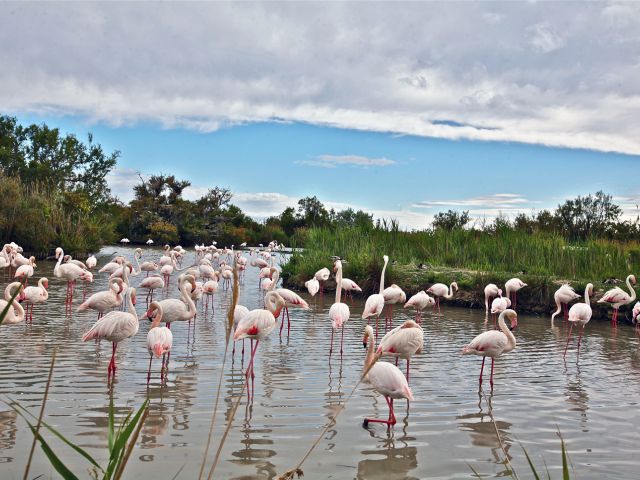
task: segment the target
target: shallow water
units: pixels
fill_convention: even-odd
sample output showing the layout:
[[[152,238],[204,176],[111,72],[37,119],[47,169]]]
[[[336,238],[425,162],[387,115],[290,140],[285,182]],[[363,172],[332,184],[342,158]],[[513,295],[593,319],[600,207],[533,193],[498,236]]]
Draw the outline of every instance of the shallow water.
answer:
[[[553,478],[560,476],[561,462],[557,427],[562,433],[578,478],[637,478],[636,449],[640,441],[638,400],[640,389],[637,336],[625,325],[613,331],[608,323],[589,323],[577,365],[574,341],[564,364],[562,354],[567,331],[562,319],[552,329],[547,318],[519,316],[516,350],[496,361],[494,393],[486,389],[486,399],[478,394],[479,357],[460,356],[460,349],[485,328],[483,311],[452,308],[444,304],[442,315],[424,314],[425,350],[411,362],[411,385],[416,400],[409,405],[396,400],[397,425],[389,431],[382,424],[363,429],[363,417],[388,415],[384,399],[362,385],[303,467],[306,478],[410,479],[417,478],[472,478],[470,465],[482,475],[505,476],[507,467],[489,415],[490,405],[511,463],[523,479],[531,476],[519,442],[542,470],[545,461]],[[260,345],[256,358],[255,400],[249,407],[244,396],[221,456],[215,478],[274,478],[295,465],[357,382],[363,363],[361,301],[355,301],[345,332],[345,355],[328,358],[330,327],[327,311],[334,298],[328,295],[323,303],[314,297],[311,311],[291,310],[291,335],[279,338],[277,330]],[[126,478],[157,476],[163,478],[197,478],[207,436],[224,348],[224,314],[232,294],[220,289],[215,298],[215,313],[205,316],[200,304],[194,338],[187,335],[188,324],[173,324],[174,342],[167,386],[159,385],[159,362],[154,360],[152,384],[146,388],[148,322],[144,322],[135,338],[118,345],[117,378],[113,392],[114,404],[120,414],[140,405],[148,394],[151,401],[150,413],[126,472]],[[50,278],[50,298],[45,307],[36,308],[33,325],[0,326],[0,399],[10,395],[37,415],[53,347],[59,348],[45,419],[106,464],[109,392],[106,381],[111,344],[81,343],[81,336],[96,320],[93,312],[64,316],[65,285],[52,276],[53,262],[38,262],[37,274]],[[24,421],[0,402],[0,478],[21,478],[33,438]],[[234,400],[240,395],[244,380],[240,351],[227,362],[211,458]],[[253,309],[261,305],[256,268],[248,267],[239,302]],[[46,433],[55,451],[82,477],[86,477],[89,463]],[[30,476],[58,477],[38,447]],[[106,274],[96,274],[93,292],[106,286]],[[394,325],[413,316],[396,308]],[[144,293],[138,292],[138,313],[145,311]],[[160,250],[145,250],[145,259],[158,259]],[[175,274],[169,295],[176,296]],[[131,257],[133,249],[116,248]],[[194,258],[191,253],[182,264],[187,266]],[[108,260],[100,257],[98,269]]]

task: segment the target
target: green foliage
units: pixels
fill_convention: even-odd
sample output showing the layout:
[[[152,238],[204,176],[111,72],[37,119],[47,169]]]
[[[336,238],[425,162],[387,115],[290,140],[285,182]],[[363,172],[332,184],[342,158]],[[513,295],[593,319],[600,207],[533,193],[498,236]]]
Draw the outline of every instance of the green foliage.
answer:
[[[470,222],[469,210],[461,212],[449,210],[446,212],[441,212],[436,214],[432,223],[433,229],[442,229],[448,231],[464,228]]]

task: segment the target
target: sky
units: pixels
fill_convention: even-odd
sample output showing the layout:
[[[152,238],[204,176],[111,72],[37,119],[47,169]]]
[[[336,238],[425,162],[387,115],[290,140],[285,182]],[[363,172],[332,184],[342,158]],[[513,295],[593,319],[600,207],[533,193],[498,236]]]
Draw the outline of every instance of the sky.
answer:
[[[184,196],[195,199],[215,185],[229,187],[234,193],[233,202],[257,219],[276,214],[305,196],[316,195],[329,207],[365,209],[379,218],[397,218],[404,228],[425,228],[436,212],[451,209],[469,210],[474,219],[552,208],[566,199],[600,190],[612,194],[628,215],[636,215],[640,192],[636,176],[640,150],[640,3],[599,2],[297,3],[125,3],[0,3],[0,10],[0,114],[15,115],[21,123],[46,123],[84,138],[90,130],[107,151],[120,150],[120,161],[108,180],[114,194],[127,202],[139,175],[174,174],[193,183]]]

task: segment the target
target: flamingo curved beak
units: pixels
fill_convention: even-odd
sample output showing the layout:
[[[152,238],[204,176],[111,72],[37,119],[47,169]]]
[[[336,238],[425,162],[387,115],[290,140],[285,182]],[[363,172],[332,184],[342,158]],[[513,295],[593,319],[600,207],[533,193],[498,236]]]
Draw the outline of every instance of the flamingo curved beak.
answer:
[[[512,330],[512,331],[516,329],[518,324],[517,319],[518,318],[515,318],[511,320],[511,323],[510,330]]]

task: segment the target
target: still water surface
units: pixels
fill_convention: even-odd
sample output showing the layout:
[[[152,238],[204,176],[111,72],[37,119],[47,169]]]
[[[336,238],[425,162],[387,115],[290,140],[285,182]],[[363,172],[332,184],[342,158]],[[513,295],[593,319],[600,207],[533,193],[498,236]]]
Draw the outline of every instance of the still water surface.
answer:
[[[388,432],[383,424],[362,428],[363,417],[388,415],[384,399],[362,385],[304,466],[306,479],[374,479],[472,478],[470,465],[483,475],[501,477],[508,471],[489,414],[490,406],[512,464],[523,479],[531,476],[519,442],[542,469],[545,461],[554,479],[561,474],[560,445],[555,429],[562,431],[578,478],[637,478],[637,449],[640,442],[640,379],[638,338],[626,325],[614,330],[607,323],[593,322],[588,325],[578,365],[572,348],[564,364],[562,356],[567,329],[561,320],[552,329],[547,318],[519,316],[516,350],[496,361],[495,390],[485,398],[479,395],[477,380],[481,358],[460,355],[461,348],[485,328],[484,312],[444,306],[442,315],[424,314],[425,350],[411,362],[411,385],[416,400],[409,405],[396,401],[397,426]],[[277,330],[261,344],[256,358],[255,401],[248,407],[244,396],[223,451],[215,478],[253,479],[274,478],[296,464],[358,380],[365,354],[362,344],[362,301],[356,301],[345,334],[345,356],[328,358],[329,327],[328,310],[334,298],[328,294],[322,302],[313,297],[310,311],[291,310],[291,335],[279,338]],[[119,413],[140,405],[148,394],[151,401],[150,413],[126,472],[125,478],[173,478],[197,478],[208,431],[224,348],[224,313],[232,295],[221,288],[215,296],[215,314],[199,309],[194,336],[187,337],[187,323],[173,324],[174,342],[168,383],[162,387],[157,377],[159,362],[154,362],[154,378],[147,389],[146,321],[135,338],[119,344],[118,371],[112,398]],[[111,348],[109,343],[80,342],[81,336],[96,320],[93,312],[64,316],[65,285],[53,277],[53,262],[40,261],[36,273],[50,278],[50,298],[45,307],[36,307],[33,325],[0,326],[0,394],[14,397],[37,415],[53,347],[59,348],[45,419],[106,464],[109,391],[105,381]],[[4,403],[0,403],[0,478],[21,478],[32,440],[28,427]],[[225,419],[244,384],[242,357],[237,350],[234,363],[227,363],[212,452],[216,449]],[[261,306],[256,268],[248,267],[239,302],[252,309]],[[54,449],[79,476],[88,476],[88,463],[46,433]],[[58,477],[38,448],[31,476]],[[93,292],[106,288],[106,274],[96,274]],[[161,251],[147,248],[143,260],[158,260]],[[394,326],[412,315],[396,308]],[[137,310],[141,315],[145,311],[144,294],[139,292]],[[178,297],[174,276],[168,295]],[[130,259],[134,249],[117,248]],[[99,259],[98,269],[109,259],[105,256]],[[195,261],[191,253],[182,265]],[[135,287],[141,276],[131,279]]]

